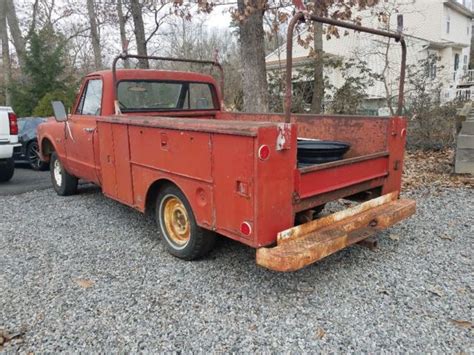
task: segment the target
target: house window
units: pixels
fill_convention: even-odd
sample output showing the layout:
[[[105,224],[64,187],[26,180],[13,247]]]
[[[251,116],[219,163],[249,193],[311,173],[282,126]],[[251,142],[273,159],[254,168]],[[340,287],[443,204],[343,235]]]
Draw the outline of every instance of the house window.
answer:
[[[437,67],[435,63],[431,63],[430,74],[431,79],[436,79],[437,71]]]
[[[460,56],[457,52],[454,57],[454,70],[455,72],[458,71],[460,63]]]
[[[450,32],[450,14],[448,13],[446,17],[446,33],[449,34]]]

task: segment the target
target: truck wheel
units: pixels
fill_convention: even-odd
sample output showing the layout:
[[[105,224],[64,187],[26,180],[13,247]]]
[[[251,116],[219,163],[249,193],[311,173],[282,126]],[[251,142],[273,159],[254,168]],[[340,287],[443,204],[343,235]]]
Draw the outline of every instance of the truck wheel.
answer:
[[[4,161],[0,161],[0,182],[5,182],[10,181],[14,174],[14,160],[11,158]]]
[[[182,192],[175,185],[168,185],[159,192],[156,203],[156,217],[157,223],[161,229],[161,233],[169,251],[172,255],[185,260],[192,260],[203,256],[211,250],[214,245],[215,239],[215,234],[200,227],[196,223],[194,215],[188,201]]]
[[[34,170],[39,171],[43,171],[47,169],[48,165],[48,164],[40,159],[38,142],[35,140],[28,144],[26,154],[29,163],[31,168]]]
[[[77,178],[69,174],[64,168],[60,161],[55,152],[53,152],[51,156],[50,163],[50,169],[52,184],[54,189],[58,195],[62,196],[66,196],[70,195],[75,194],[77,190],[78,180]]]

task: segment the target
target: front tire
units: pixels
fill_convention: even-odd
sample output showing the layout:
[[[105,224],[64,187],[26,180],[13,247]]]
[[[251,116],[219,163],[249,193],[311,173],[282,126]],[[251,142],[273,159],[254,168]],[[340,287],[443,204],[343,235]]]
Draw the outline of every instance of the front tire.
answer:
[[[0,163],[0,182],[7,182],[11,180],[14,174],[14,168],[15,168],[14,164],[14,160],[11,158],[1,162]]]
[[[182,192],[175,185],[168,185],[159,192],[156,203],[156,217],[157,223],[161,230],[162,237],[166,244],[168,250],[172,255],[185,260],[193,260],[201,257],[208,253],[214,245],[215,241],[215,234],[200,227],[196,223],[194,215],[188,201]]]
[[[54,189],[58,195],[63,196],[67,196],[75,194],[77,190],[78,180],[77,178],[71,175],[65,170],[56,153],[54,151],[51,156],[50,163],[50,169],[52,184]]]

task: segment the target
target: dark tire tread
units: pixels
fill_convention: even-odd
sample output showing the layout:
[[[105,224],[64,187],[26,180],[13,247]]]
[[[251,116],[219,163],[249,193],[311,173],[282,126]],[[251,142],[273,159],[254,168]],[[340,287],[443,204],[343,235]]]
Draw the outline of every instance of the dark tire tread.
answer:
[[[53,152],[51,156],[50,163],[50,171],[52,183],[54,189],[58,195],[63,196],[69,196],[75,194],[77,191],[78,179],[74,176],[68,173],[64,168],[61,163],[62,177],[62,182],[61,186],[58,186],[55,180],[54,175],[54,165],[55,161],[60,159],[57,156],[56,152]]]
[[[0,166],[0,182],[7,182],[11,180],[14,174],[15,167],[13,158],[9,158],[11,159],[7,159],[6,163],[1,163]]]
[[[201,258],[211,251],[215,243],[216,235],[212,232],[198,226],[195,220],[194,214],[187,199],[181,190],[174,185],[168,184],[161,189],[157,196],[155,213],[157,223],[161,230],[162,238],[166,243],[169,253],[178,258],[189,261]],[[191,235],[190,240],[184,249],[176,249],[173,245],[163,234],[166,233],[164,228],[160,222],[160,201],[168,195],[174,195],[182,201],[186,208],[191,225]]]

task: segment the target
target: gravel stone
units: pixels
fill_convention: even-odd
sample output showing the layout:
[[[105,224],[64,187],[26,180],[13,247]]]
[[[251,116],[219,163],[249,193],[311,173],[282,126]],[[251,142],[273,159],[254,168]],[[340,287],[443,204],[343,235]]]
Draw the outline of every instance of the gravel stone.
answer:
[[[153,219],[105,197],[94,187],[82,187],[77,196],[59,197],[51,189],[0,198],[0,332],[17,336],[0,347],[5,352],[140,352],[170,351],[263,352],[428,352],[473,353],[473,290],[474,192],[468,189],[419,190],[409,194],[419,202],[416,216],[379,235],[379,248],[373,252],[355,245],[298,272],[285,274],[268,271],[255,265],[255,250],[222,237],[209,257],[195,262],[181,261],[168,254]]]

